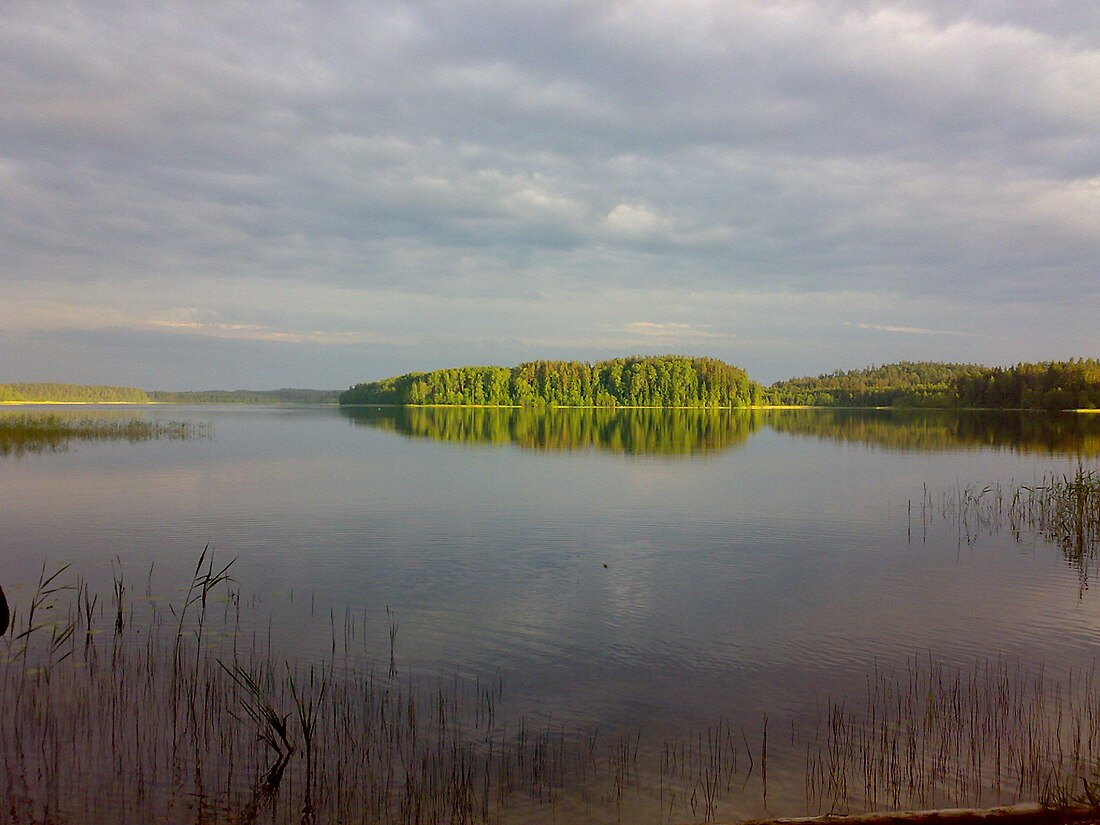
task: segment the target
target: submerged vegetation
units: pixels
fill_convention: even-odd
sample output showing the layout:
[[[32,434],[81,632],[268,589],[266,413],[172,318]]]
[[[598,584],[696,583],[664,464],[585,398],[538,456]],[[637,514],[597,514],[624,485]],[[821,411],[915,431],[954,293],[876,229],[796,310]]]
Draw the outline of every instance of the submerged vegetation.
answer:
[[[1100,746],[1100,689],[1090,672],[1055,678],[997,660],[960,671],[929,660],[869,675],[864,696],[828,700],[815,718],[762,721],[751,728],[722,719],[705,731],[649,742],[642,732],[603,732],[593,725],[508,714],[504,676],[400,676],[395,660],[397,619],[387,607],[389,657],[372,649],[364,619],[329,612],[330,642],[316,661],[292,662],[281,657],[269,633],[260,636],[230,564],[219,565],[204,551],[187,586],[168,604],[151,594],[152,570],[143,600],[117,567],[110,600],[100,600],[81,579],[67,583],[68,568],[43,573],[25,605],[15,605],[12,628],[0,641],[0,782],[7,801],[2,817],[11,822],[155,821],[257,823],[374,822],[413,823],[533,821],[545,815],[561,821],[709,821],[736,816],[748,793],[767,804],[768,787],[803,773],[808,813],[991,803],[1034,798],[1054,804],[1093,799]]]
[[[518,406],[533,405],[591,407],[744,407],[760,403],[762,390],[743,370],[715,359],[674,356],[624,358],[593,363],[573,361],[534,361],[514,367],[468,367],[409,374],[354,386],[340,395],[340,404],[381,404]]]
[[[71,417],[52,414],[46,415],[0,414],[0,456],[61,451],[72,441],[89,441],[120,440],[132,443],[161,439],[178,440],[209,436],[211,425],[186,421],[153,421],[139,418],[106,416],[92,417]]]

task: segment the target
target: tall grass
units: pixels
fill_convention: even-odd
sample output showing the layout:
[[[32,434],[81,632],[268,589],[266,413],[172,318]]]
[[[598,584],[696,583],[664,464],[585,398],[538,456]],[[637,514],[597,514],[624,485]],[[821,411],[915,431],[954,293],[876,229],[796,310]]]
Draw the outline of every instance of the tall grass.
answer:
[[[996,804],[1006,801],[1037,800],[1053,806],[1080,802],[1093,790],[1100,745],[1100,695],[1093,670],[1070,675],[1065,683],[1053,682],[1041,669],[1031,670],[999,660],[978,663],[966,672],[931,661],[911,660],[900,675],[876,672],[868,677],[865,696],[859,701],[826,703],[822,721],[807,747],[806,794],[817,808],[830,811],[866,810]]]
[[[132,443],[158,439],[178,440],[209,437],[211,430],[210,423],[182,421],[152,421],[141,418],[118,417],[113,415],[76,417],[54,414],[0,414],[0,456],[63,451],[71,441],[122,440]]]
[[[955,672],[933,662],[911,662],[903,673],[869,675],[865,697],[826,703],[818,719],[720,721],[703,731],[651,742],[642,731],[603,733],[596,726],[505,714],[503,677],[417,676],[395,665],[396,614],[387,610],[390,640],[372,652],[354,618],[331,619],[332,643],[312,662],[287,661],[246,612],[231,567],[204,550],[191,580],[169,607],[136,594],[118,566],[110,599],[92,596],[83,580],[67,583],[68,569],[42,570],[36,591],[0,643],[0,821],[18,823],[149,822],[304,823],[319,822],[423,823],[716,821],[768,806],[770,788],[789,805],[792,778],[804,774],[805,813],[1043,798],[1059,803],[1095,790],[1093,772],[1100,749],[1100,688],[1089,671],[1059,685],[1045,674],[994,662]]]
[[[211,822],[370,822],[375,823],[500,822],[536,806],[554,808],[579,788],[578,805],[615,805],[633,779],[638,741],[612,740],[598,751],[597,736],[565,724],[499,717],[503,679],[399,676],[395,657],[396,615],[388,610],[390,650],[380,669],[361,666],[360,633],[348,616],[341,627],[334,620],[332,645],[320,660],[302,664],[280,659],[270,640],[243,629],[241,599],[229,564],[215,564],[211,553],[203,551],[187,589],[167,608],[137,598],[117,567],[110,600],[90,595],[85,583],[62,584],[67,568],[43,572],[27,609],[16,611],[12,630],[0,642],[0,795],[6,802],[0,820],[19,823],[130,821]]]
[[[1082,593],[1087,588],[1091,570],[1100,555],[1100,473],[1078,466],[1074,474],[1047,475],[1033,484],[1020,483],[955,486],[942,491],[935,498],[925,487],[920,504],[922,527],[926,530],[932,519],[941,518],[956,527],[960,543],[973,544],[982,536],[1009,531],[1017,540],[1034,535],[1060,548],[1066,561],[1078,574]]]

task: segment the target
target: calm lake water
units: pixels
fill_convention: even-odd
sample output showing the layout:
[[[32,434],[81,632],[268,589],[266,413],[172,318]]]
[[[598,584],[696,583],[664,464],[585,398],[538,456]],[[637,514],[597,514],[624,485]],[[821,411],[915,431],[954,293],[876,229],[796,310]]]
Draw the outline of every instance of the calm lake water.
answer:
[[[807,801],[806,750],[831,701],[860,703],[876,673],[903,673],[918,661],[969,672],[990,662],[1060,681],[1090,669],[1100,648],[1100,599],[1087,586],[1088,567],[1067,562],[1060,548],[1032,534],[993,530],[972,535],[940,510],[950,490],[1025,482],[1098,465],[1100,416],[802,411],[719,412],[280,408],[168,406],[97,410],[93,414],[210,423],[207,436],[188,440],[73,442],[53,451],[0,453],[0,581],[15,605],[29,599],[41,569],[67,563],[101,592],[110,590],[113,563],[137,591],[177,592],[206,544],[228,561],[257,626],[287,658],[305,662],[327,651],[335,626],[353,614],[362,627],[364,667],[389,662],[391,626],[397,667],[407,677],[454,673],[503,679],[502,713],[636,742],[643,755],[658,759],[669,741],[694,741],[722,722],[742,747],[739,779],[718,810],[724,817],[813,813],[822,806]],[[705,816],[685,801],[669,817],[645,794],[629,816],[680,822]],[[768,724],[770,765],[766,790],[760,773],[764,724]],[[527,821],[569,820],[568,812],[528,813]],[[622,805],[608,813],[586,809],[586,818],[622,819]],[[90,410],[50,410],[49,414],[83,417]]]

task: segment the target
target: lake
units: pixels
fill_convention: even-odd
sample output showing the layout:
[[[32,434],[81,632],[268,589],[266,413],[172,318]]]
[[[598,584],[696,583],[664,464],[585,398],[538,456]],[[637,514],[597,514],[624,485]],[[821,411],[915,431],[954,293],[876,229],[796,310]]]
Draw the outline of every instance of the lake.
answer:
[[[951,515],[964,490],[974,496],[1098,466],[1100,415],[811,410],[737,411],[409,409],[380,408],[161,406],[114,408],[21,408],[20,414],[138,418],[203,424],[200,438],[72,440],[40,449],[0,450],[0,582],[15,606],[29,602],[42,569],[68,564],[96,592],[107,595],[121,569],[132,601],[179,598],[204,547],[232,566],[249,630],[289,662],[312,663],[353,633],[356,653],[344,666],[383,674],[392,666],[398,680],[458,679],[496,685],[500,720],[558,732],[561,743],[587,743],[593,767],[585,780],[558,781],[551,804],[518,802],[499,816],[532,821],[687,821],[872,808],[865,786],[823,789],[826,761],[845,744],[835,738],[855,710],[899,705],[933,682],[1028,691],[1034,683],[1052,706],[1091,672],[1100,642],[1100,602],[1090,588],[1091,558],[1073,558],[1034,530],[1016,531]],[[874,796],[874,806],[987,804],[1034,796],[1035,784],[967,779],[954,777],[903,797]]]

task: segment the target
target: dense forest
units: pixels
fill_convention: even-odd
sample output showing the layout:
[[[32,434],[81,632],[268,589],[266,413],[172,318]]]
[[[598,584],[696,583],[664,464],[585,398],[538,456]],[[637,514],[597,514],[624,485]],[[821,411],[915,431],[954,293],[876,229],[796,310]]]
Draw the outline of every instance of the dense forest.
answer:
[[[234,404],[336,404],[339,394],[338,390],[320,390],[286,388],[275,390],[217,390],[195,391],[150,391],[151,400],[160,403],[195,404],[209,403]]]
[[[399,404],[518,406],[537,405],[583,407],[743,407],[762,403],[764,390],[749,378],[745,371],[715,359],[672,356],[622,358],[594,363],[571,361],[534,361],[514,367],[467,367],[408,374],[353,386],[340,395],[340,404]]]
[[[1009,368],[930,362],[905,362],[777,382],[768,389],[767,399],[772,404],[849,407],[964,407],[1055,410],[1100,408],[1100,361],[1093,359],[1074,359],[1069,361],[1020,364]]]
[[[816,377],[802,377],[774,383],[768,390],[769,402],[780,405],[860,407],[895,406],[924,407],[952,407],[957,403],[956,381],[960,378],[979,375],[987,369],[978,365],[928,362],[900,362],[894,364],[823,374]]]
[[[1093,359],[1073,359],[1069,361],[1022,364],[1007,368],[985,368],[973,375],[959,376],[955,384],[958,406],[981,407],[1059,410],[1066,409],[1100,409],[1100,361]]]
[[[0,402],[42,402],[65,403],[149,403],[151,399],[145,390],[130,387],[94,386],[52,383],[15,383],[13,384],[0,384]]]

